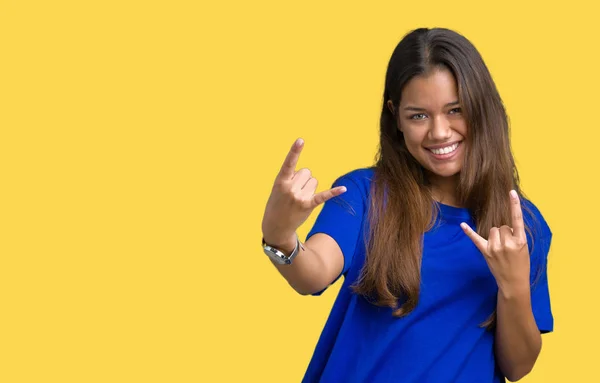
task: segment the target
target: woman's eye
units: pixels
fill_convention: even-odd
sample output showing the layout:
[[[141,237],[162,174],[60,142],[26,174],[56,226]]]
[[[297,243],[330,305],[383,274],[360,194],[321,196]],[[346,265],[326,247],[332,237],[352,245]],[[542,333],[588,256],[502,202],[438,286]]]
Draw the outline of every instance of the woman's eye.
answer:
[[[461,108],[459,107],[455,108],[454,108],[450,110],[451,115],[452,114],[461,113]]]
[[[417,114],[410,116],[410,119],[415,120],[421,120],[427,117],[425,116],[427,115],[420,113],[418,114]]]

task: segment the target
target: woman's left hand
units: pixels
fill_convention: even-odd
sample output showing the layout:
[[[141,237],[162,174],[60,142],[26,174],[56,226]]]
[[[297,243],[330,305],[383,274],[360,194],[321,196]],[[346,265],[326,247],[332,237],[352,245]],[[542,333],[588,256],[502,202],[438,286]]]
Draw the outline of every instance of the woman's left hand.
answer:
[[[530,258],[521,205],[517,194],[513,189],[510,193],[511,206],[512,228],[508,226],[494,227],[490,229],[488,240],[484,239],[465,223],[460,224],[463,230],[481,252],[497,282],[500,292],[509,295],[518,294],[529,289],[530,267]]]

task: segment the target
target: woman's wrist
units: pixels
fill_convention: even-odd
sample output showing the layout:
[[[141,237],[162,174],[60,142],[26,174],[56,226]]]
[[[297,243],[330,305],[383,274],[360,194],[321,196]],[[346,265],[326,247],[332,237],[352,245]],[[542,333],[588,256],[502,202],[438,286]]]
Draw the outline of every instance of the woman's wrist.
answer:
[[[292,253],[296,247],[297,243],[299,239],[296,233],[291,234],[293,235],[277,236],[272,235],[266,236],[263,233],[263,240],[266,244],[279,250],[283,252],[287,255]]]

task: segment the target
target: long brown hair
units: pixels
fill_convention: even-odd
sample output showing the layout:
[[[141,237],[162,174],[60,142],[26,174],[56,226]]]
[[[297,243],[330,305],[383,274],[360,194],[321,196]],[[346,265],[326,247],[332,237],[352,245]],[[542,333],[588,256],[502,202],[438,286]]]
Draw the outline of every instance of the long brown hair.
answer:
[[[521,195],[518,174],[510,146],[508,119],[501,99],[489,71],[477,50],[466,38],[449,29],[422,29],[413,30],[403,38],[393,52],[387,70],[380,124],[380,144],[371,191],[371,205],[369,209],[370,230],[368,240],[366,261],[359,279],[352,287],[354,291],[373,300],[375,304],[392,308],[394,316],[401,317],[411,312],[418,303],[423,235],[432,225],[437,214],[425,171],[408,151],[402,133],[398,128],[398,108],[403,88],[415,76],[425,74],[436,68],[442,67],[451,71],[457,81],[459,101],[468,126],[463,167],[459,175],[458,198],[461,205],[469,209],[476,223],[477,232],[485,239],[493,226],[511,225],[509,190],[514,189]],[[493,325],[495,319],[492,315],[486,324]],[[386,105],[389,99],[394,104],[391,110]]]

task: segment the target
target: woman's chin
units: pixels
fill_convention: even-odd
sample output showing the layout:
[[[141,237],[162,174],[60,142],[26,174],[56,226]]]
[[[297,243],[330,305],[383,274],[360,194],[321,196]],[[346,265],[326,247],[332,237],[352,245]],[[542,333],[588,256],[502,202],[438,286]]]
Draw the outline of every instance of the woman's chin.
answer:
[[[433,176],[437,178],[450,178],[457,177],[460,173],[461,168],[460,167],[456,167],[452,166],[454,167],[430,167],[428,170],[428,174],[429,172],[431,176]]]

